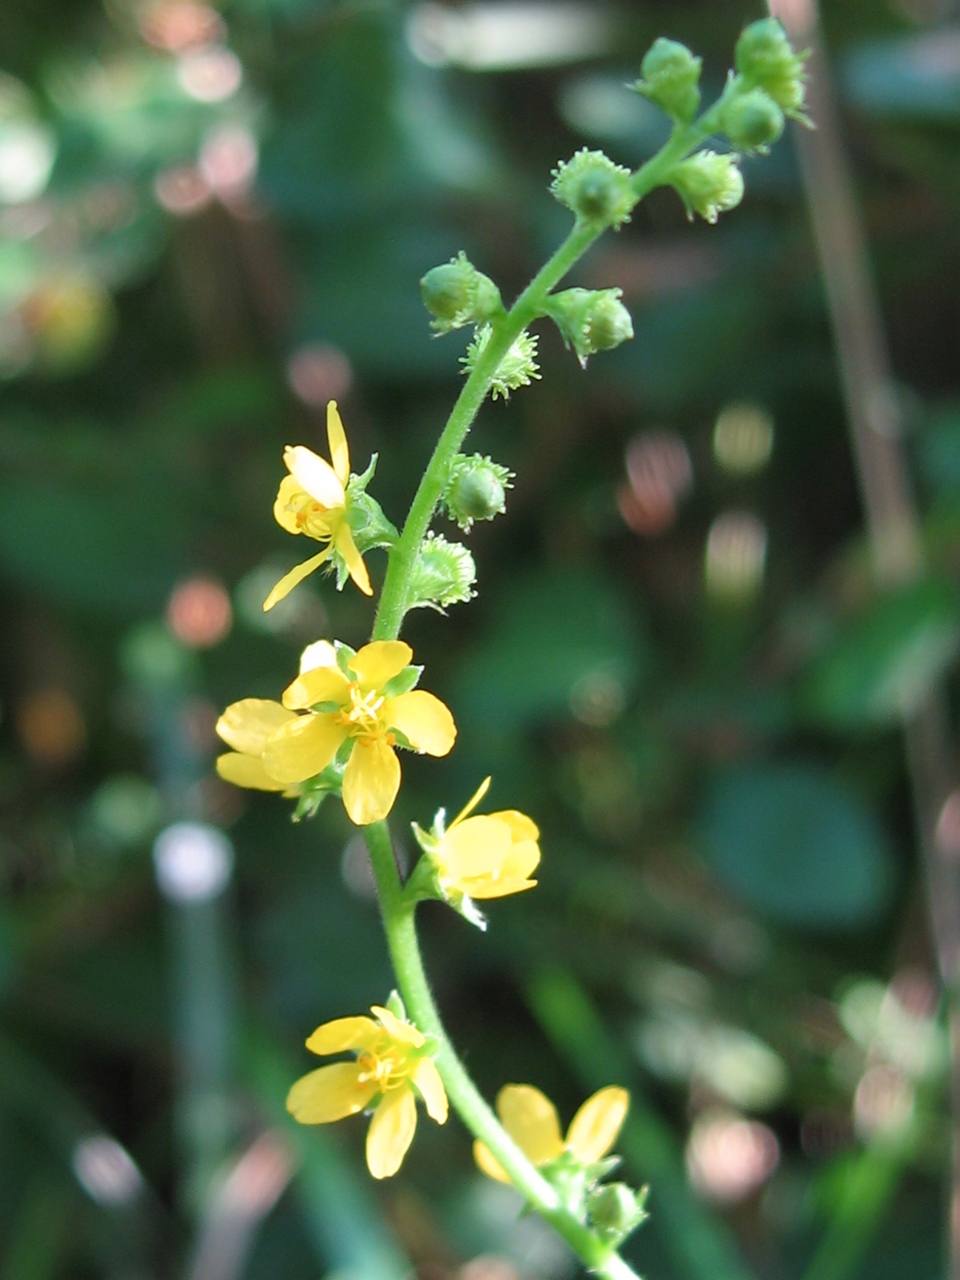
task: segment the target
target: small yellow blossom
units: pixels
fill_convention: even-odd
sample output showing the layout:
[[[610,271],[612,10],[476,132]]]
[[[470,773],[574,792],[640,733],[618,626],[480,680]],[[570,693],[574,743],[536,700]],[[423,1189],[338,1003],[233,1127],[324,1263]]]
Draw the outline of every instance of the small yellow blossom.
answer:
[[[242,764],[227,756],[217,763],[220,775],[240,785],[283,791],[316,776],[331,764],[344,744],[349,744],[342,785],[343,802],[351,820],[362,826],[386,818],[399,791],[401,772],[395,749],[400,746],[436,756],[446,755],[453,746],[457,731],[450,711],[437,697],[425,691],[396,688],[396,679],[410,666],[412,648],[402,641],[375,641],[344,661],[346,673],[338,664],[337,649],[327,641],[319,641],[304,651],[300,674],[283,694],[282,705],[248,698],[227,708],[218,725],[218,733],[242,755]]]
[[[371,1173],[377,1180],[396,1174],[413,1139],[417,1123],[416,1094],[421,1097],[431,1118],[442,1125],[448,1117],[446,1092],[421,1031],[384,1007],[372,1006],[373,1019],[363,1016],[341,1018],[322,1025],[306,1040],[306,1047],[319,1056],[353,1051],[357,1060],[324,1066],[305,1075],[292,1086],[287,1099],[287,1110],[302,1124],[329,1123],[363,1111],[373,1111],[366,1142],[366,1160]]]
[[[445,829],[440,814],[432,832],[424,832],[414,824],[415,833],[434,865],[441,890],[448,896],[465,895],[473,899],[486,899],[509,895],[535,887],[537,882],[529,878],[540,862],[539,829],[529,817],[515,810],[503,810],[491,814],[470,816],[488,791],[491,781],[488,777],[462,811]]]
[[[507,1133],[535,1166],[547,1165],[568,1151],[582,1164],[588,1166],[597,1163],[609,1152],[615,1142],[626,1116],[629,1104],[629,1094],[624,1088],[609,1086],[595,1093],[580,1107],[563,1139],[555,1106],[538,1089],[529,1085],[510,1084],[501,1089],[496,1100],[496,1110]],[[474,1145],[474,1155],[479,1168],[490,1177],[505,1182],[512,1181],[486,1146],[478,1140]]]
[[[275,519],[284,529],[293,534],[303,534],[326,545],[317,555],[296,566],[275,585],[263,605],[264,611],[271,609],[306,577],[321,565],[336,551],[346,565],[350,576],[362,592],[372,596],[372,589],[366,567],[354,540],[348,518],[347,485],[350,478],[350,456],[343,426],[335,401],[329,401],[327,408],[327,431],[332,465],[305,446],[286,446],[284,453],[284,462],[290,474],[281,482],[274,506]]]

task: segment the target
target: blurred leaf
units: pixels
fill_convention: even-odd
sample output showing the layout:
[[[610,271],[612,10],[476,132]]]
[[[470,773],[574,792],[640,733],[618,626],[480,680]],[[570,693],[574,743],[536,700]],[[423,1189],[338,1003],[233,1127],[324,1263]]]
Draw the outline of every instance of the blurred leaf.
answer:
[[[882,829],[860,798],[825,769],[814,764],[771,764],[734,768],[718,776],[709,792],[702,817],[704,844],[712,866],[723,884],[760,912],[785,924],[821,928],[861,927],[875,919],[886,903],[892,880],[890,852]]]
[[[647,673],[649,659],[637,618],[618,588],[598,573],[580,569],[520,577],[502,591],[492,627],[483,644],[464,662],[455,704],[476,723],[504,730],[538,718],[569,714],[571,694],[578,682],[598,674],[620,684],[625,694],[632,692]]]
[[[927,580],[881,598],[866,615],[857,620],[815,663],[803,692],[803,704],[811,714],[837,729],[848,730],[876,724],[892,724],[918,707],[932,683],[944,674],[960,648],[960,597],[952,586],[941,580]]]

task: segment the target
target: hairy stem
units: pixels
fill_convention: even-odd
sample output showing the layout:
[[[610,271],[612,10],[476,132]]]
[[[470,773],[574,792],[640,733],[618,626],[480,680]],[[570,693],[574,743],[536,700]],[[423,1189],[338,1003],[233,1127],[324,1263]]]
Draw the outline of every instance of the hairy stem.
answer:
[[[450,1042],[437,1009],[424,971],[414,920],[415,906],[404,900],[387,823],[381,821],[364,829],[378,889],[383,922],[398,986],[408,1012],[420,1030],[438,1041],[436,1063],[450,1100],[468,1129],[489,1148],[523,1196],[558,1232],[593,1273],[608,1280],[637,1280],[635,1272],[586,1226],[563,1207],[556,1192],[517,1147],[477,1089]]]

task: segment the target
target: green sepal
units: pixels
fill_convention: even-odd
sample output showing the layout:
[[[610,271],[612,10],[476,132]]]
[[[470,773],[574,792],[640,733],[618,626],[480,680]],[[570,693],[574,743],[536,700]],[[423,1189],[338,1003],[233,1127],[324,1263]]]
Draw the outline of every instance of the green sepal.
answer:
[[[649,1217],[646,1205],[649,1188],[645,1186],[636,1192],[625,1183],[619,1182],[595,1187],[589,1190],[586,1200],[587,1218],[590,1227],[605,1241],[616,1247]]]
[[[336,760],[319,774],[299,784],[300,792],[296,807],[292,815],[292,821],[297,822],[314,816],[322,804],[329,795],[339,795],[342,788],[343,765]]]
[[[385,1002],[384,1007],[396,1017],[400,1020],[407,1021],[406,1009],[402,998],[400,994],[396,989],[392,989]]]
[[[334,645],[336,653],[336,658],[338,667],[347,680],[352,682],[356,680],[356,675],[350,669],[348,664],[356,655],[357,651],[339,640],[335,640]]]
[[[398,697],[416,688],[424,667],[411,664],[384,685],[380,692],[386,697]]]

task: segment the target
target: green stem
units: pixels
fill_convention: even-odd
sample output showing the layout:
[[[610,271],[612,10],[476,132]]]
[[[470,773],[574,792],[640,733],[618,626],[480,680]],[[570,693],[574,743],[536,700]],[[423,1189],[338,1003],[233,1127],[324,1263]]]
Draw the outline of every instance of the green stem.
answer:
[[[378,890],[383,921],[398,987],[409,1014],[420,1030],[438,1041],[436,1064],[451,1102],[469,1130],[488,1147],[510,1177],[513,1184],[566,1241],[594,1275],[610,1280],[637,1280],[636,1273],[593,1232],[563,1207],[557,1194],[507,1134],[460,1061],[446,1033],[424,971],[414,920],[415,906],[404,900],[387,823],[379,822],[364,828]]]

